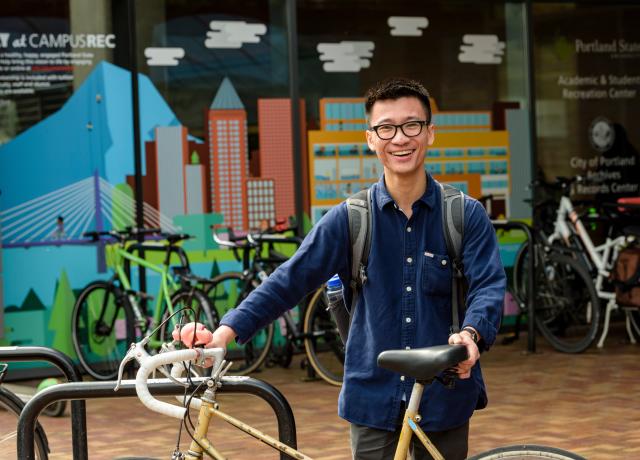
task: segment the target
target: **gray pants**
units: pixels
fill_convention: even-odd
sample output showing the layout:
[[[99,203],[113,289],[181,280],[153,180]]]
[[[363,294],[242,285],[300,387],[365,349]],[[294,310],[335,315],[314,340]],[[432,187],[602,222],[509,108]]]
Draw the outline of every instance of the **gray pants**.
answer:
[[[400,433],[400,429],[393,432],[351,424],[351,445],[354,460],[392,460],[395,452]],[[468,447],[469,421],[463,425],[449,430],[437,432],[426,432],[427,436],[435,445],[446,460],[463,460],[467,458]],[[412,438],[412,454],[410,458],[414,460],[433,460],[431,456],[414,434]]]

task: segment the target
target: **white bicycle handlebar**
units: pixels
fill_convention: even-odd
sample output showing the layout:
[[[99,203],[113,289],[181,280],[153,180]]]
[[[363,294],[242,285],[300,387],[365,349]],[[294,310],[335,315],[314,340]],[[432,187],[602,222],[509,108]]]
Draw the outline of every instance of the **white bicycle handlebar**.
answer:
[[[148,389],[147,382],[149,375],[162,365],[176,364],[179,363],[178,367],[182,367],[182,362],[188,361],[201,362],[208,358],[212,358],[214,363],[214,369],[221,362],[226,351],[222,348],[215,348],[205,349],[201,348],[170,351],[151,356],[144,350],[144,341],[132,346],[123,360],[121,365],[121,369],[130,359],[136,359],[141,366],[137,372],[135,382],[136,392],[140,400],[146,407],[155,412],[175,418],[182,419],[187,409],[185,408],[158,400],[152,396]],[[115,387],[115,392],[119,388],[119,384]]]

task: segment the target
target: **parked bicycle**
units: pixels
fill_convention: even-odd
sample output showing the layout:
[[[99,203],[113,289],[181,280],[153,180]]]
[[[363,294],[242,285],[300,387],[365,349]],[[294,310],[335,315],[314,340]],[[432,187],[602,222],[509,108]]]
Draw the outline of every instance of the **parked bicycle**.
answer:
[[[180,309],[189,308],[197,313],[198,321],[210,328],[215,328],[219,321],[216,311],[211,308],[206,294],[195,285],[203,280],[184,269],[184,263],[174,271],[169,264],[178,244],[189,235],[161,235],[158,229],[131,229],[123,231],[88,232],[83,235],[101,244],[110,244],[110,264],[114,272],[110,279],[91,282],[79,294],[72,313],[72,340],[82,368],[93,377],[100,380],[108,380],[116,377],[119,363],[131,343],[139,336],[145,334]],[[157,273],[160,281],[154,305],[149,317],[143,303],[154,298],[146,293],[134,290],[126,269],[127,261]],[[128,245],[135,244],[140,236],[155,235],[165,241],[162,246],[165,254],[163,263],[157,264],[135,255],[128,249]],[[172,319],[151,338],[150,346],[156,350],[166,341],[178,319]]]
[[[344,361],[344,348],[340,339],[337,328],[327,307],[326,295],[323,286],[304,298],[299,307],[299,317],[302,321],[296,320],[291,311],[286,311],[277,322],[271,323],[257,333],[250,342],[228,350],[235,365],[230,369],[230,374],[245,375],[255,371],[269,359],[273,347],[276,323],[280,328],[281,337],[284,341],[271,356],[272,360],[286,366],[290,363],[293,354],[304,351],[308,362],[319,376],[332,385],[341,385]],[[213,279],[207,293],[212,305],[220,315],[240,304],[255,288],[259,286],[278,265],[286,261],[286,257],[276,251],[276,245],[300,245],[299,239],[278,234],[265,233],[236,236],[229,229],[225,229],[229,239],[222,239],[215,230],[212,236],[218,245],[232,250],[238,259],[242,261],[243,272],[230,272],[221,274]]]
[[[225,350],[221,348],[177,350],[151,356],[145,350],[143,341],[132,345],[121,365],[123,369],[128,361],[135,359],[141,364],[136,376],[136,391],[141,402],[152,411],[181,420],[180,430],[186,429],[192,440],[187,451],[181,451],[178,440],[172,457],[187,460],[201,459],[204,454],[217,460],[226,458],[207,437],[212,420],[218,417],[258,441],[294,458],[302,460],[312,460],[308,456],[245,423],[239,419],[222,411],[220,402],[216,398],[216,391],[225,385],[224,375],[232,365],[223,360]],[[467,358],[466,347],[459,345],[445,345],[411,350],[392,350],[381,353],[378,358],[378,366],[416,379],[403,420],[402,429],[394,459],[405,460],[414,434],[435,460],[444,460],[442,455],[419,426],[421,418],[417,412],[424,389],[429,385],[455,385],[452,368]],[[184,362],[201,362],[205,359],[214,359],[213,374],[198,387],[204,389],[204,393],[181,396],[177,398],[181,405],[177,405],[155,399],[150,393],[147,386],[147,378],[155,367],[172,364],[171,376],[179,385],[187,382],[179,379],[184,372]],[[580,456],[563,450],[545,446],[519,445],[499,448],[470,457],[474,460],[512,459],[517,460],[553,459],[558,460],[585,460]],[[189,407],[198,412],[198,418],[195,424],[191,421]]]
[[[19,416],[25,404],[20,397],[5,387],[3,383],[8,367],[6,363],[0,363],[0,457],[8,459],[17,458],[17,425]],[[37,460],[47,460],[49,451],[48,441],[44,429],[38,421],[34,434],[35,442],[35,454]]]
[[[602,347],[608,331],[611,312],[618,308],[614,287],[610,281],[611,273],[620,252],[625,247],[635,244],[640,236],[640,229],[620,224],[620,215],[608,217],[608,232],[604,244],[595,245],[584,224],[585,213],[579,214],[570,197],[572,184],[582,179],[558,177],[552,184],[537,180],[534,185],[549,191],[558,191],[561,195],[556,208],[552,231],[540,226],[534,236],[534,259],[536,286],[536,323],[543,336],[559,351],[573,353],[585,351],[597,337],[601,313],[600,298],[606,301],[605,321],[598,347]],[[516,256],[514,264],[514,290],[521,303],[528,295],[526,281],[529,252],[529,245],[525,242]],[[626,311],[627,331],[634,342],[632,327],[640,336],[640,329],[630,311]],[[548,209],[552,202],[546,201],[535,209]]]

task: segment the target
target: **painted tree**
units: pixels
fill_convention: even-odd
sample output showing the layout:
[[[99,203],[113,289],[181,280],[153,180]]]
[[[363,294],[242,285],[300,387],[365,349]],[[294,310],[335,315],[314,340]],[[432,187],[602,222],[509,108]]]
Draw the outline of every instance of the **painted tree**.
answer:
[[[77,357],[72,343],[70,321],[75,300],[75,296],[71,287],[65,270],[63,269],[58,280],[55,292],[54,300],[48,325],[48,329],[54,333],[54,337],[52,343],[52,347],[64,353],[73,359]]]

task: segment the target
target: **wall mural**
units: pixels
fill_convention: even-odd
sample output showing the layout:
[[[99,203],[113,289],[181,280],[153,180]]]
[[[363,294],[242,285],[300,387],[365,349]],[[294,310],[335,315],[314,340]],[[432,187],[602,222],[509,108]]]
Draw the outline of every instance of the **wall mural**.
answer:
[[[196,121],[185,122],[155,80],[140,73],[139,83],[144,225],[172,232],[184,232],[196,236],[183,244],[195,273],[207,277],[239,267],[231,252],[219,249],[211,238],[211,225],[224,224],[244,232],[295,214],[293,135],[302,137],[303,171],[308,174],[310,202],[306,224],[317,221],[327,210],[351,194],[377,181],[382,171],[375,154],[368,149],[364,135],[366,124],[362,95],[332,97],[331,92],[311,102],[300,100],[301,133],[291,133],[291,100],[285,97],[246,96],[242,78],[253,78],[251,69],[245,66],[236,74],[209,79],[211,62],[206,53],[242,51],[230,59],[232,68],[238,55],[258,59],[250,53],[275,31],[261,23],[232,20],[206,20],[196,36],[176,35],[177,39],[152,44],[142,50],[151,76],[176,70],[190,77],[205,69],[208,100],[198,98],[190,111],[204,114]],[[108,276],[110,262],[104,248],[81,236],[88,230],[122,229],[135,224],[134,171],[130,73],[121,67],[91,58],[81,65],[92,69],[60,108],[0,145],[0,314],[0,344],[53,346],[73,357],[68,320],[77,294],[90,281]],[[527,130],[525,120],[517,122],[508,114],[522,111],[513,105],[500,108],[480,107],[474,110],[448,110],[432,100],[433,118],[437,128],[436,141],[425,160],[425,169],[441,180],[450,182],[475,197],[492,194],[498,215],[508,217],[511,212],[512,137]],[[313,44],[325,73],[352,74],[371,68],[375,60],[376,42],[356,39],[329,43],[318,40]],[[465,35],[454,43],[452,58],[466,64],[501,64],[505,46],[496,35]],[[389,37],[421,37],[431,24],[426,16],[386,16]],[[181,17],[173,23],[177,30],[188,30],[203,21]],[[26,71],[21,82],[35,89],[37,71]],[[68,57],[70,66],[82,64],[80,52]],[[148,273],[148,289],[153,293],[159,280]],[[0,86],[1,91],[24,91],[15,84]],[[100,35],[106,47],[116,42],[112,35]],[[307,120],[308,113],[318,113],[318,120]],[[10,39],[0,33],[0,43]]]

